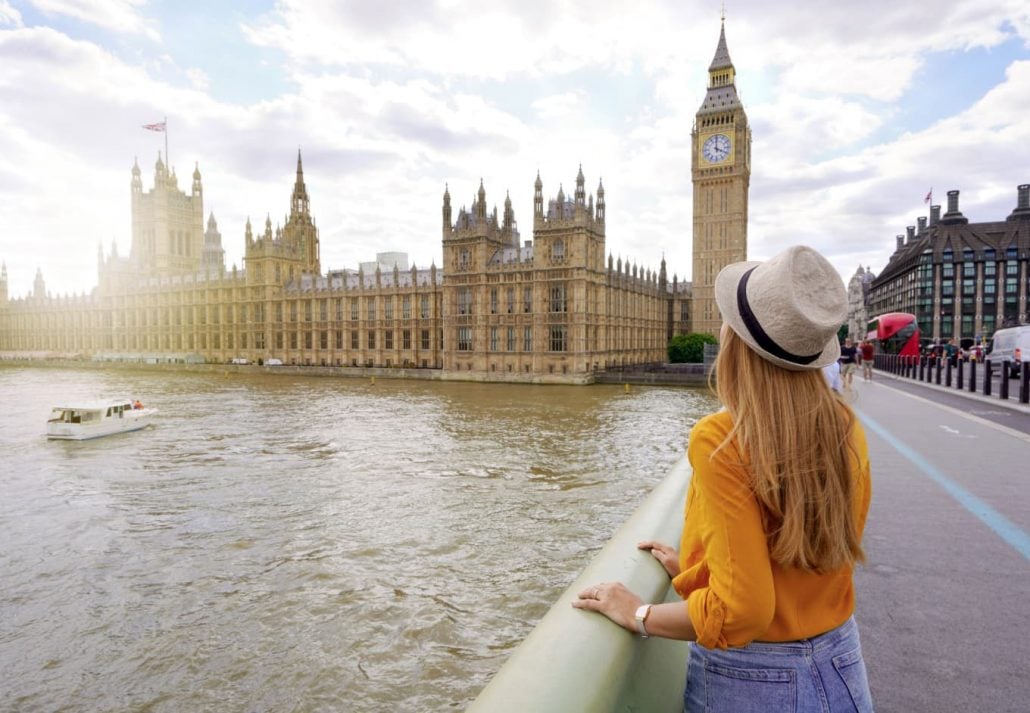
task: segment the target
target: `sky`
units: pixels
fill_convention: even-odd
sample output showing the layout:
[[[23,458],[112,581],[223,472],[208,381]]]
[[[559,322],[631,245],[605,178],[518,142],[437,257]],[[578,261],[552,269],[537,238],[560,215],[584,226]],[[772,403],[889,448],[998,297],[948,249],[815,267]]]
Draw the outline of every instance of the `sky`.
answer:
[[[97,284],[97,245],[127,255],[131,244],[130,185],[132,163],[138,158],[146,191],[153,187],[153,168],[166,136],[140,127],[167,119],[170,161],[186,191],[195,165],[203,176],[205,214],[215,214],[228,264],[243,267],[244,223],[285,222],[300,148],[313,215],[320,229],[322,270],[353,268],[380,252],[405,251],[416,266],[441,265],[441,204],[446,185],[455,210],[470,205],[482,179],[491,209],[510,195],[524,241],[532,238],[532,186],[539,170],[546,198],[572,191],[581,164],[589,194],[603,178],[607,204],[606,245],[612,255],[655,270],[664,256],[670,275],[690,279],[692,210],[690,135],[718,40],[723,3],[716,0],[592,0],[404,0],[195,2],[184,0],[0,0],[0,258],[8,267],[10,296],[25,296],[39,268],[52,295],[87,292]],[[895,236],[929,211],[925,196],[946,205],[946,191],[960,189],[960,209],[973,222],[1003,220],[1015,206],[1017,185],[1030,182],[1030,3],[1025,0],[946,0],[930,3],[878,0],[849,3],[730,0],[724,4],[727,42],[753,135],[748,258],[765,259],[796,243],[823,251],[847,281],[861,264],[879,274],[895,246]]]

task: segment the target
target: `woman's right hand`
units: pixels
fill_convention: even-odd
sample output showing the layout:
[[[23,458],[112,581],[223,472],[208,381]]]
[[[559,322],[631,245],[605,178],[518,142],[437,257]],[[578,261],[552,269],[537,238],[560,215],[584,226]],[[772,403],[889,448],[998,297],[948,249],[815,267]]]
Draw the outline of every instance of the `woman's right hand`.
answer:
[[[671,546],[655,541],[649,540],[638,543],[637,548],[643,550],[648,550],[659,562],[667,572],[672,579],[680,573],[679,559],[677,550]]]

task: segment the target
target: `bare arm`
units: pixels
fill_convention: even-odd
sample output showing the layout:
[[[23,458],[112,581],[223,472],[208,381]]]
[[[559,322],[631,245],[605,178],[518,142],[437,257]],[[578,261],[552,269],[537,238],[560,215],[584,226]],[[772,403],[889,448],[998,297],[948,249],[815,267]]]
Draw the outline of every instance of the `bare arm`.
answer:
[[[580,592],[577,599],[571,603],[573,607],[601,613],[615,623],[633,633],[640,633],[637,627],[635,617],[636,610],[643,604],[642,600],[620,582],[597,584]],[[652,605],[645,625],[648,635],[679,640],[696,640],[696,635],[685,601]]]

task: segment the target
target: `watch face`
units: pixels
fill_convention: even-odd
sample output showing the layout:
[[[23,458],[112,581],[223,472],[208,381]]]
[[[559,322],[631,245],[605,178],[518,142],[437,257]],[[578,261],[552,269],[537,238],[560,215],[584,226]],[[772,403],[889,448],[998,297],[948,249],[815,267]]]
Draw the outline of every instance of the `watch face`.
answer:
[[[723,161],[729,156],[730,150],[730,141],[728,137],[722,134],[715,134],[705,141],[702,148],[702,152],[705,159],[710,163],[717,163]]]

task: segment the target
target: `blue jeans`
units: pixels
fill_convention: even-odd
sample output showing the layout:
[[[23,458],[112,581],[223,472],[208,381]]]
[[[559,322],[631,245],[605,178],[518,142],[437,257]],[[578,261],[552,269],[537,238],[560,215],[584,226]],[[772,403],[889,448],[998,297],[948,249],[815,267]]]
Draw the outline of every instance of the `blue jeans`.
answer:
[[[839,627],[810,639],[779,643],[752,643],[744,647],[726,649],[709,649],[691,642],[683,709],[688,713],[806,713],[871,712],[873,707],[856,623],[852,617]]]

